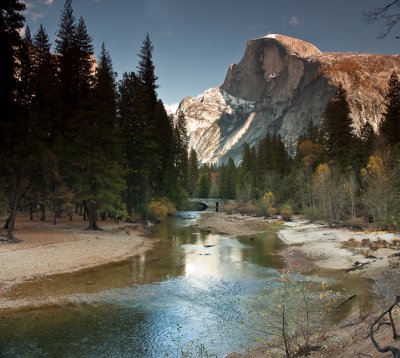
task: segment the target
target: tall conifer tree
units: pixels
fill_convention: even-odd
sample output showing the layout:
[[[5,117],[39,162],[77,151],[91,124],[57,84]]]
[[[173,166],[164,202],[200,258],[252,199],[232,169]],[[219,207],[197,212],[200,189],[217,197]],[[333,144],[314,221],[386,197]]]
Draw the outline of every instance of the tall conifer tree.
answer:
[[[179,115],[177,121],[175,129],[175,137],[176,149],[175,162],[177,178],[177,186],[187,190],[188,186],[188,147],[189,139],[187,133],[186,124],[186,120],[183,115]]]
[[[12,116],[13,104],[16,87],[16,70],[17,64],[15,61],[16,55],[15,51],[21,43],[19,32],[23,26],[24,18],[21,11],[25,10],[25,6],[20,0],[9,0],[0,2],[0,85],[0,101],[1,105],[0,112],[3,120]]]
[[[396,144],[400,142],[400,82],[397,73],[393,72],[390,77],[389,81],[388,92],[386,96],[386,110],[383,115],[382,121],[380,125],[380,133],[388,144],[392,145]]]
[[[94,61],[93,58],[93,53],[94,51],[92,43],[92,38],[88,33],[86,25],[83,18],[81,16],[76,27],[74,43],[75,43],[76,49],[77,71],[78,97],[81,103],[89,96],[90,89],[93,82],[93,72],[92,70]]]
[[[140,59],[138,69],[138,75],[142,82],[144,83],[151,105],[155,105],[157,98],[156,90],[158,87],[157,82],[158,78],[155,74],[155,68],[152,57],[153,55],[153,46],[148,33],[147,33],[142,45],[139,55]]]
[[[198,161],[197,154],[196,152],[192,147],[189,154],[188,167],[188,182],[189,196],[193,195],[196,189],[199,178]]]
[[[35,96],[32,102],[32,113],[34,126],[40,133],[41,137],[41,141],[53,150],[54,143],[55,139],[58,134],[58,129],[60,110],[59,89],[56,84],[56,68],[54,58],[50,52],[51,45],[46,31],[41,24],[33,40],[34,48],[34,88]]]
[[[123,187],[121,164],[121,154],[119,136],[119,129],[116,125],[116,99],[115,76],[113,71],[111,59],[103,44],[94,83],[93,96],[94,111],[92,116],[82,123],[76,145],[80,154],[74,161],[74,172],[78,174],[74,181],[75,189],[79,196],[87,205],[88,210],[89,228],[93,230],[98,229],[97,222],[97,209],[106,208],[109,212],[117,209]]]
[[[351,156],[353,140],[353,135],[352,120],[350,116],[351,111],[347,99],[347,95],[346,91],[341,84],[340,84],[333,98],[327,105],[324,114],[324,128],[326,136],[326,148],[329,158],[330,159],[335,161],[343,168],[351,164]]]
[[[57,36],[55,41],[56,45],[55,49],[58,56],[59,67],[58,71],[60,94],[63,101],[63,106],[62,110],[64,123],[70,119],[68,118],[75,115],[76,104],[78,96],[77,83],[78,69],[76,45],[76,23],[72,6],[72,0],[66,0],[61,15]]]
[[[21,11],[25,10],[25,5],[19,0],[0,1],[0,119],[0,140],[2,149],[0,152],[0,162],[1,166],[0,177],[1,190],[8,197],[9,209],[9,215],[6,224],[8,230],[7,235],[9,239],[13,238],[13,234],[15,219],[19,201],[23,190],[22,184],[25,173],[24,171],[27,157],[26,146],[27,125],[22,104],[17,96],[21,94],[17,90],[18,86],[17,71],[21,62],[19,57],[22,41],[19,32],[23,26],[24,18]]]

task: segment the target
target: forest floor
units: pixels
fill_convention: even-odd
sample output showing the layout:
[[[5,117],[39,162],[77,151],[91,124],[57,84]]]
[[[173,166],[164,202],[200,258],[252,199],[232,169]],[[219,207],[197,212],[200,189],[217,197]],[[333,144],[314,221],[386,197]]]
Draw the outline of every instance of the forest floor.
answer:
[[[153,240],[145,237],[143,225],[139,224],[115,223],[111,221],[98,221],[101,230],[92,231],[86,229],[88,224],[79,217],[74,217],[72,221],[67,218],[58,219],[57,225],[52,225],[51,221],[40,222],[37,217],[32,221],[22,214],[17,217],[14,234],[18,241],[14,243],[0,243],[0,296],[12,286],[28,280],[56,274],[73,272],[92,267],[123,260],[129,257],[140,255],[152,247]]]
[[[291,223],[274,222],[283,225],[278,232],[278,237],[287,245],[279,252],[286,265],[286,269],[292,272],[304,272],[317,269],[328,270],[336,270],[349,275],[357,275],[374,280],[373,289],[373,294],[379,298],[376,307],[367,313],[363,312],[359,306],[354,308],[345,320],[331,326],[322,343],[321,348],[310,356],[315,358],[352,357],[391,357],[391,354],[381,354],[373,346],[370,339],[367,335],[371,323],[378,313],[387,308],[394,300],[394,294],[400,294],[399,270],[400,266],[400,234],[370,229],[353,230],[346,228],[333,228],[325,223],[311,223],[297,218]],[[274,221],[240,215],[241,214],[228,215],[224,213],[202,215],[199,221],[199,227],[215,231],[236,235],[253,234],[267,230]],[[245,354],[231,353],[228,358],[252,358],[281,357],[282,353],[272,353],[271,348],[276,342],[262,344]],[[377,336],[382,343],[393,342],[389,328],[385,328]],[[399,329],[400,325],[400,315],[396,311],[395,318]]]

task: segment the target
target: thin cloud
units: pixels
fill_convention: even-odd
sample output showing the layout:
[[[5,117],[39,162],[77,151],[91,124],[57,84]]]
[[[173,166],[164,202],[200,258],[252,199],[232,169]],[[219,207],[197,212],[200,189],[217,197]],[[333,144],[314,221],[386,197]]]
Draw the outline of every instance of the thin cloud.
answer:
[[[24,10],[28,13],[37,6],[32,2],[28,1],[21,1],[25,4],[26,10]]]
[[[46,15],[41,12],[32,11],[30,14],[31,17],[34,22],[38,21],[36,20],[43,19],[45,17],[45,16]]]
[[[172,30],[166,30],[162,32],[162,36],[167,37],[169,37],[173,35],[174,33],[174,31]]]
[[[30,18],[35,22],[40,19],[46,18],[46,14],[44,10],[43,5],[50,6],[54,3],[54,0],[34,0],[30,1],[28,0],[24,0],[23,3],[24,3],[26,8],[25,11],[25,16]]]
[[[290,24],[288,25],[294,26],[298,26],[300,24],[300,20],[296,15],[292,15],[289,19],[288,23]]]

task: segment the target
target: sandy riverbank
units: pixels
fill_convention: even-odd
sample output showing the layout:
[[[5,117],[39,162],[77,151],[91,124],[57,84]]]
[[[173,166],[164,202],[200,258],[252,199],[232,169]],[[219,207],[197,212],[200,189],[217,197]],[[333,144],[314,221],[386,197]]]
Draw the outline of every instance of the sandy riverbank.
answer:
[[[305,270],[312,268],[333,269],[346,271],[350,269],[349,274],[355,273],[375,280],[374,290],[381,298],[376,308],[377,312],[383,310],[393,299],[395,294],[399,294],[398,271],[400,264],[400,258],[392,255],[399,253],[400,248],[395,241],[400,239],[398,234],[379,231],[362,230],[358,231],[342,228],[332,228],[327,225],[310,223],[303,220],[295,220],[294,222],[282,223],[282,227],[278,232],[278,237],[287,245],[280,253],[290,271]],[[367,335],[374,314],[363,315],[362,310],[356,305],[351,314],[343,321],[331,327],[322,344],[321,348],[310,356],[314,358],[343,358],[356,356],[377,357],[383,356],[376,351]],[[200,221],[201,227],[216,231],[237,235],[251,234],[264,231],[272,223],[262,218],[254,218],[238,215],[228,215],[221,213],[217,214],[204,215]],[[271,343],[263,344],[245,354],[231,353],[228,358],[258,358],[271,357]],[[379,333],[380,341],[389,343],[393,341],[389,330]],[[361,253],[361,249],[370,251],[374,258],[367,258]],[[362,246],[363,242],[368,242],[368,246]],[[352,242],[349,246],[345,247],[347,242]],[[369,248],[376,246],[373,250]],[[273,357],[282,356],[278,354]]]
[[[332,228],[327,225],[309,223],[305,221],[298,220],[284,224],[284,228],[278,232],[278,237],[289,246],[285,249],[285,255],[288,256],[298,253],[308,256],[316,266],[325,269],[330,269],[351,270],[348,272],[378,270],[385,267],[396,266],[398,262],[400,263],[399,257],[392,256],[399,251],[400,247],[399,243],[400,237],[398,234],[381,231],[370,231],[362,230],[356,231],[344,228]]]
[[[371,272],[378,271],[383,268],[400,266],[400,258],[392,256],[400,250],[400,238],[399,234],[380,231],[356,231],[344,228],[332,228],[327,225],[311,223],[304,220],[297,219],[292,222],[284,222],[277,220],[270,220],[260,217],[245,216],[238,214],[214,213],[210,214],[203,214],[198,221],[198,226],[202,228],[233,235],[251,235],[268,230],[273,225],[283,225],[278,232],[278,236],[287,246],[281,253],[288,263],[293,262],[293,257],[303,262],[305,266],[316,266],[323,269],[354,270],[358,272],[363,271],[366,276],[373,277]],[[367,241],[369,245],[361,245]],[[346,246],[350,239],[350,244]],[[379,241],[383,245],[378,245]]]
[[[270,229],[271,225],[277,224],[277,222],[260,217],[255,217],[238,214],[228,214],[221,212],[219,213],[206,213],[201,215],[197,223],[199,228],[206,229],[221,233],[238,236],[245,235],[251,235],[265,231]]]
[[[16,243],[0,243],[0,288],[4,289],[14,284],[38,277],[77,271],[87,268],[93,267],[112,262],[120,261],[133,256],[139,255],[152,247],[152,241],[144,236],[142,225],[136,225],[123,223],[119,225],[108,221],[98,223],[102,230],[96,231],[86,231],[87,223],[77,218],[72,221],[61,219],[58,224],[54,226],[49,222],[29,221],[25,218],[19,217],[16,223],[15,237],[20,241]]]

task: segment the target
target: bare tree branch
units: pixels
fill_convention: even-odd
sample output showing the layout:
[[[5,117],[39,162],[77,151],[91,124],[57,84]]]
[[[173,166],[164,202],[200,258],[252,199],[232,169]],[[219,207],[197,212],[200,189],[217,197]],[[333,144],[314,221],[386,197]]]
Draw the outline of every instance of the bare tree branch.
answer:
[[[396,24],[400,21],[400,0],[389,0],[385,5],[375,8],[363,12],[364,18],[367,24],[372,24],[376,23],[384,29],[381,32],[377,37],[379,39],[385,38]]]
[[[381,347],[374,337],[374,333],[376,333],[383,325],[388,325],[392,327],[393,339],[398,340],[400,337],[397,333],[395,324],[393,320],[392,313],[393,310],[396,306],[399,307],[400,300],[400,296],[396,296],[395,302],[376,319],[371,326],[370,329],[369,335],[374,346],[379,352],[384,353],[391,352],[394,358],[400,358],[400,350],[397,348],[389,345],[385,347]],[[390,322],[379,322],[385,315],[389,315]]]

